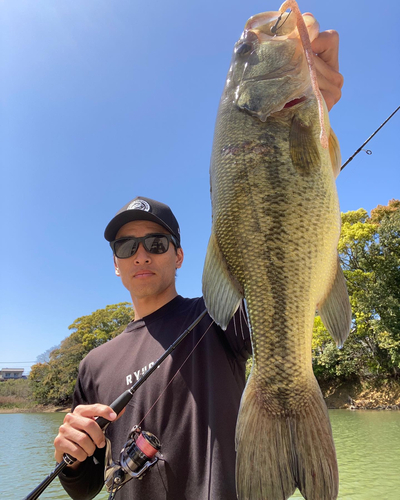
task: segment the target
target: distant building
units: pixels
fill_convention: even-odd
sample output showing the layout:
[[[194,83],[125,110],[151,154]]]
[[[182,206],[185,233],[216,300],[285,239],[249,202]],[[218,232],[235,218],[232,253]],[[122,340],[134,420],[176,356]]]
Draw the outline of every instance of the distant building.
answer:
[[[27,377],[23,377],[23,375],[24,369],[22,368],[2,368],[0,371],[0,381],[25,378]]]

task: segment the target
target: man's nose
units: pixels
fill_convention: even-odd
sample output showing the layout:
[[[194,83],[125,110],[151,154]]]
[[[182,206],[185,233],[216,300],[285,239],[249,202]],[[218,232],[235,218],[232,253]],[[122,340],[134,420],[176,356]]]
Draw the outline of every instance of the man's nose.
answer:
[[[135,262],[138,263],[146,262],[147,263],[151,262],[151,257],[149,252],[147,252],[142,243],[139,243],[138,249],[134,257],[135,257]]]

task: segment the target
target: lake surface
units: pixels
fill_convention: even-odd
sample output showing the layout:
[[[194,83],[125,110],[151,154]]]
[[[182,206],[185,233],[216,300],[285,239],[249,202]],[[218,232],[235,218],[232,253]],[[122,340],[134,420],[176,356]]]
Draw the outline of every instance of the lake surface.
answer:
[[[330,416],[335,440],[339,466],[340,480],[339,499],[354,500],[400,500],[400,411],[362,411],[330,410]],[[0,414],[0,500],[21,500],[31,492],[53,469],[55,464],[53,454],[53,440],[64,417],[62,413],[46,413],[42,414]],[[69,499],[56,478],[42,495],[40,499],[65,500]],[[105,491],[95,497],[99,500],[107,500],[108,496]],[[297,491],[293,498],[303,498]]]

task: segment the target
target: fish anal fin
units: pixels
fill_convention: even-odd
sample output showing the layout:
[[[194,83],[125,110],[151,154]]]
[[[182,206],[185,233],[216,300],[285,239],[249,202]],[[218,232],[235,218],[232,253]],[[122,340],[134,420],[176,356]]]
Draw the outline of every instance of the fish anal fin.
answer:
[[[330,128],[329,145],[329,151],[334,177],[337,178],[341,170],[341,154],[340,149],[339,142],[335,133]]]
[[[243,297],[243,292],[239,284],[229,272],[225,259],[220,250],[214,233],[212,233],[209,242],[203,272],[202,284],[204,301],[209,314],[222,329],[226,329],[227,325],[239,306]]]
[[[321,319],[327,329],[339,347],[341,347],[347,338],[351,328],[352,314],[345,278],[338,257],[337,262],[336,274],[331,288],[327,295],[317,306]]]
[[[321,168],[321,162],[318,144],[317,144],[312,125],[308,125],[305,123],[295,115],[292,120],[290,131],[289,142],[290,155],[293,165],[300,174],[305,175],[309,175]]]

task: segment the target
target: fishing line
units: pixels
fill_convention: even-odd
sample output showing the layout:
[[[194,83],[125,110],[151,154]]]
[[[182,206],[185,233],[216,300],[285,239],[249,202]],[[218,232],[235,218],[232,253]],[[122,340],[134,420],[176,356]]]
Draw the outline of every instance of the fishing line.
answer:
[[[400,105],[375,131],[355,152],[342,166],[341,168],[341,172],[347,164],[351,161],[352,161],[355,156],[361,151],[362,151],[364,146],[375,136],[378,132],[397,112],[400,108]],[[368,154],[372,154],[372,153],[369,149],[365,152]]]
[[[176,372],[168,383],[162,391],[156,400],[153,404],[149,409],[137,426],[140,427],[145,419],[161,398],[167,389],[171,384],[183,367],[205,336],[211,327],[214,323],[214,319],[212,321],[206,330],[202,335],[196,344],[190,352]]]

